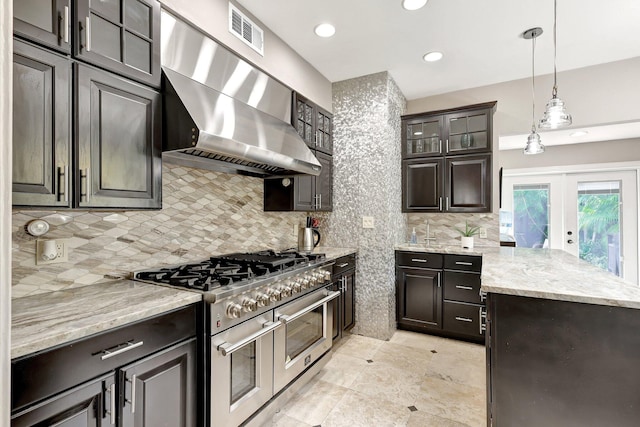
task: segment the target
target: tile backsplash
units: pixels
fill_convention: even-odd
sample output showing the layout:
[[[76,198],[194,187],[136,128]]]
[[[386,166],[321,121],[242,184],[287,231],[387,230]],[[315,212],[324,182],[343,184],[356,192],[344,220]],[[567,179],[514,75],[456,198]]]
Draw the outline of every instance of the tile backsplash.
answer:
[[[415,228],[419,244],[423,244],[426,236],[426,230],[427,220],[429,223],[430,237],[434,237],[437,239],[430,242],[432,246],[439,245],[437,246],[461,245],[460,234],[456,229],[464,229],[466,220],[471,228],[477,226],[487,229],[487,238],[481,238],[476,235],[474,241],[474,246],[499,246],[499,227],[498,214],[488,213],[407,213],[407,233],[404,242],[409,242],[411,231]]]
[[[57,211],[13,210],[12,221],[12,298],[67,288],[95,284],[125,276],[131,271],[163,265],[177,264],[205,258],[210,255],[242,251],[253,251],[267,248],[284,249],[297,246],[297,238],[293,233],[294,227],[304,221],[305,213],[283,213],[263,212],[263,179],[188,168],[164,163],[163,168],[163,209],[152,211],[127,211],[109,212],[66,210]],[[51,229],[44,239],[69,238],[69,261],[61,264],[35,265],[35,238],[25,233],[25,225],[34,218],[43,218],[50,223]]]

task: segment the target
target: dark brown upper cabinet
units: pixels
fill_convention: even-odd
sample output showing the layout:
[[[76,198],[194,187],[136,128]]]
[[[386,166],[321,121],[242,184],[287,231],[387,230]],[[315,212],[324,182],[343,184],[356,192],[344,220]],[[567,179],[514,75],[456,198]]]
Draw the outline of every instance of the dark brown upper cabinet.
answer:
[[[17,206],[35,206],[70,207],[72,199],[70,195],[71,151],[71,62],[68,58],[15,39],[13,45],[13,165],[12,172],[13,204]]]
[[[298,93],[294,93],[293,98],[293,105],[292,124],[296,129],[301,138],[306,142],[309,147],[327,154],[333,155],[333,116],[326,111]]]
[[[77,206],[96,208],[161,208],[161,96],[159,92],[104,71],[81,64],[75,64],[76,76],[77,146],[75,186]]]
[[[92,64],[155,87],[160,87],[160,2],[153,0],[103,0],[99,1],[77,0],[76,5],[73,55],[77,58]]]
[[[492,166],[492,118],[495,110],[496,102],[492,102],[454,109],[402,116],[402,157],[403,212],[491,212]]]
[[[71,9],[70,0],[50,0],[46,1],[38,0],[13,0],[13,16],[14,34],[37,43],[64,53],[69,53],[71,49]]]

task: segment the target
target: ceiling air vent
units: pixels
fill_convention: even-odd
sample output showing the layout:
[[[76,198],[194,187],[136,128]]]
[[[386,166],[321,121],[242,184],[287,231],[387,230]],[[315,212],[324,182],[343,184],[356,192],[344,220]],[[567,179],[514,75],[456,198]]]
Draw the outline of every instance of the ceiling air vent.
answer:
[[[239,10],[229,2],[229,31],[260,54],[264,56],[264,33],[262,29],[255,24]]]

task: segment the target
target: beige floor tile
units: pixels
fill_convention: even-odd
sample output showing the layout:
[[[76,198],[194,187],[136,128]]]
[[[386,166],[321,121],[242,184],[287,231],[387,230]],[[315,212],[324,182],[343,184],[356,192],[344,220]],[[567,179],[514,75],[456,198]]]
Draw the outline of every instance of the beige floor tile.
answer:
[[[420,392],[420,386],[423,381],[423,376],[403,367],[397,367],[385,362],[374,362],[365,367],[350,388],[370,397],[373,401],[384,400],[396,403],[401,406],[407,407],[414,404],[417,396]]]
[[[426,377],[421,385],[421,389],[416,401],[415,405],[419,411],[433,414],[445,418],[467,424],[472,427],[479,427],[486,424],[485,389],[462,384],[431,377]]]
[[[382,344],[385,341],[363,336],[350,334],[343,337],[343,343],[334,351],[338,354],[348,355],[354,357],[366,360],[371,358]]]
[[[471,349],[454,353],[449,353],[445,352],[433,354],[429,365],[426,371],[426,375],[449,381],[481,388],[486,387],[486,370],[484,348],[482,348],[483,352],[479,354]]]
[[[318,374],[316,378],[339,386],[350,387],[357,377],[368,364],[364,359],[338,353],[334,353],[331,359],[323,369]]]
[[[422,349],[389,342],[384,342],[372,358],[376,363],[382,362],[387,363],[418,375],[422,375],[426,373],[431,363],[433,355],[429,350]]]
[[[462,423],[430,414],[418,411],[412,413],[406,426],[409,427],[472,427],[467,424]]]
[[[300,390],[283,408],[281,412],[292,418],[303,421],[311,425],[320,425],[330,412],[347,393],[349,389],[320,380],[316,380],[311,382]]]
[[[331,412],[321,425],[323,427],[402,427],[406,425],[411,413],[407,407],[383,400],[373,399],[369,396],[353,391],[349,391],[345,396]]]
[[[275,415],[271,421],[269,421],[262,425],[262,427],[313,427],[309,424],[291,417],[281,412]]]

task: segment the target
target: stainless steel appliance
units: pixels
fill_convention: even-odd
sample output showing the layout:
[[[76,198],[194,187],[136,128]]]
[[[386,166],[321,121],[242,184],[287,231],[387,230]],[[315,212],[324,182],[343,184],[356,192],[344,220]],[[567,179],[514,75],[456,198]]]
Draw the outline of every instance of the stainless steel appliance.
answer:
[[[321,236],[318,230],[314,228],[308,227],[300,227],[298,234],[298,250],[302,252],[310,252],[319,244],[321,240]]]
[[[293,384],[298,376],[315,364],[326,363],[331,345],[332,312],[330,301],[340,295],[325,288],[330,282],[333,263],[321,254],[305,254],[289,251],[283,252],[263,251],[254,253],[239,253],[210,258],[201,262],[133,273],[135,279],[170,286],[180,286],[203,294],[206,316],[206,351],[209,355],[205,371],[209,372],[207,390],[209,414],[205,416],[211,427],[239,426]]]

